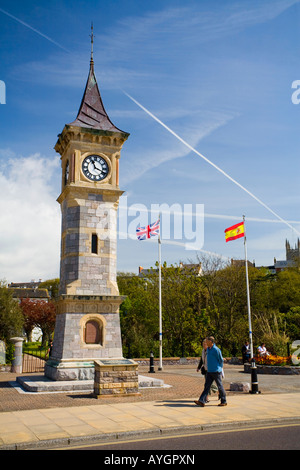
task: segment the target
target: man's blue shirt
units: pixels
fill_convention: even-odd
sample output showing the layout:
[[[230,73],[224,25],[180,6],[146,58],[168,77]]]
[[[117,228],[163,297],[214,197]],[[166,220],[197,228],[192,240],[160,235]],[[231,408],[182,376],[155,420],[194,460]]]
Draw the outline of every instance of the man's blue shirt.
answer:
[[[223,364],[223,359],[222,354],[219,348],[214,344],[211,348],[207,348],[207,368],[208,372],[222,372]]]

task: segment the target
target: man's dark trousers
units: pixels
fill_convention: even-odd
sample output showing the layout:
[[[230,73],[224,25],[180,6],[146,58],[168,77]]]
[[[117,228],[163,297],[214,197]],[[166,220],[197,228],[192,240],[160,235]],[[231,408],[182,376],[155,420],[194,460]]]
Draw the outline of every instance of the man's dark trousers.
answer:
[[[200,401],[205,404],[208,395],[213,381],[215,381],[217,385],[219,393],[219,396],[221,400],[221,403],[226,403],[226,395],[222,382],[222,373],[220,372],[207,372],[206,377],[204,389],[199,399],[199,401]]]

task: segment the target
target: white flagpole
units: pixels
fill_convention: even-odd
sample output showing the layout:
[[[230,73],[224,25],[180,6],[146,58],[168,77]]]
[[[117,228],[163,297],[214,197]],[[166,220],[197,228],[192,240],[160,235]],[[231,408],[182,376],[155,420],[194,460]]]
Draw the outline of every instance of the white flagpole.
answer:
[[[251,362],[251,389],[250,394],[259,394],[260,392],[258,389],[257,368],[256,365],[253,350],[253,341],[252,328],[251,315],[250,300],[249,281],[248,272],[247,249],[246,239],[245,220],[245,216],[243,216],[244,226],[244,236],[245,258],[246,277],[247,289],[247,299],[248,311],[249,333],[250,346]]]
[[[159,224],[160,222],[158,240],[159,262],[159,365],[158,370],[162,370],[163,369],[162,362],[162,304],[161,283],[161,239],[160,235],[161,229],[161,220],[159,216]]]
[[[245,222],[245,216],[243,216],[244,228],[244,239],[245,259],[246,278],[247,292],[247,300],[248,314],[249,332],[250,348],[251,356],[251,360],[253,357],[253,345],[252,328],[251,315],[250,298],[249,283],[248,270],[247,249],[246,237]]]

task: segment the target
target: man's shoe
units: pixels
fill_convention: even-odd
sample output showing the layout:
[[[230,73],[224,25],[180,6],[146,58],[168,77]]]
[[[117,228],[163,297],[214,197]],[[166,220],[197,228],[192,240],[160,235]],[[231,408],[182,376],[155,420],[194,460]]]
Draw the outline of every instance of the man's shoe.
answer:
[[[218,406],[227,406],[227,402],[223,402],[223,403],[218,404]]]
[[[203,402],[196,400],[194,402],[197,406],[204,407],[205,405]]]

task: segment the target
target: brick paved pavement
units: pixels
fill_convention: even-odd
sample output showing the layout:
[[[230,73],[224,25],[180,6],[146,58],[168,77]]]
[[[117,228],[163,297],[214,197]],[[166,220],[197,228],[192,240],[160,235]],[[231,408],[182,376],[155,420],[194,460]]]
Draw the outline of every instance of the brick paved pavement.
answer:
[[[139,373],[146,376],[153,377],[164,380],[165,383],[172,387],[162,389],[156,388],[150,389],[145,387],[142,391],[141,396],[137,397],[118,397],[106,398],[100,401],[107,404],[112,403],[166,400],[195,397],[196,400],[203,388],[204,380],[200,373],[196,374],[196,365],[169,365],[164,367],[163,371],[156,371],[155,374],[148,374],[149,366],[139,366]],[[17,375],[12,373],[6,373],[2,372],[0,375],[0,412],[61,407],[84,406],[92,404],[99,403],[90,393],[72,393],[68,392],[58,393],[25,393],[21,394],[8,384],[15,380]],[[264,393],[282,393],[299,392],[300,388],[300,376],[266,376],[258,375],[259,389]],[[229,392],[230,385],[230,381],[251,382],[251,378],[249,374],[242,373],[242,366],[225,365],[225,376],[224,385],[228,394],[240,394],[240,392]],[[41,376],[44,374],[22,374],[25,376]]]

